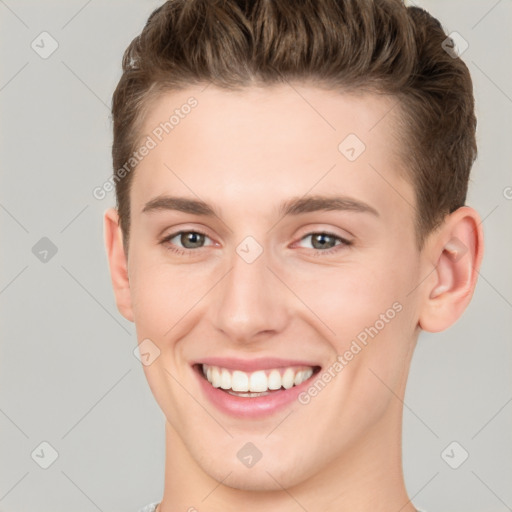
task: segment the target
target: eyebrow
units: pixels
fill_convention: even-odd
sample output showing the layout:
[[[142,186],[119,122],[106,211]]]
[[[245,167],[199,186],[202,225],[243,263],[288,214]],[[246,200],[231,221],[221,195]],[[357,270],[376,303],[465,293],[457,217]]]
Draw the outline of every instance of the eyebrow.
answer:
[[[377,210],[363,202],[349,197],[341,196],[327,196],[316,195],[298,198],[293,198],[282,203],[278,209],[280,216],[295,215],[318,211],[351,211],[365,213],[370,213],[378,217],[380,216]]]
[[[313,196],[293,198],[281,203],[278,208],[278,213],[280,217],[284,217],[288,215],[298,215],[318,211],[350,211],[364,213],[369,213],[375,216],[380,217],[378,211],[369,205],[361,201],[349,197],[341,196],[329,196],[315,195]],[[147,213],[162,210],[173,210],[196,215],[207,216],[219,216],[213,206],[203,201],[189,198],[163,195],[151,199],[145,205],[141,213]]]

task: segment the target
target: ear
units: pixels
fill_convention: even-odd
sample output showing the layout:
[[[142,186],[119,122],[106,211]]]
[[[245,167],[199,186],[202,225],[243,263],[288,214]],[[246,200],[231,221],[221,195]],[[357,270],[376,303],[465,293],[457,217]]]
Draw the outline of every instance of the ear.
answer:
[[[469,303],[473,295],[483,254],[483,232],[480,218],[477,212],[471,208],[463,206],[447,216],[442,226],[432,234],[424,249],[427,263],[430,269],[435,268],[424,282],[422,287],[423,301],[420,313],[419,324],[422,329],[431,332],[438,332],[446,329],[456,322]]]
[[[109,208],[104,215],[104,240],[109,264],[112,283],[118,310],[126,319],[133,322],[133,314],[131,300],[131,296],[127,266],[127,260],[123,246],[122,231],[119,225],[118,211],[114,208]]]

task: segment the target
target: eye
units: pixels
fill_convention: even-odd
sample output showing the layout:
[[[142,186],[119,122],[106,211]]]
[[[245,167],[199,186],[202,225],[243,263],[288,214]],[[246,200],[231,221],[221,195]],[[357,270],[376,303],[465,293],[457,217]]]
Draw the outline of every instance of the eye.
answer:
[[[308,234],[301,239],[301,241],[308,239],[311,239],[311,245],[322,254],[329,254],[341,250],[345,246],[349,246],[353,243],[346,239],[334,234],[326,232],[314,232]]]
[[[169,235],[163,238],[160,243],[173,251],[182,254],[195,249],[199,249],[203,247],[206,239],[210,238],[202,232],[190,230],[192,231],[180,231]]]
[[[160,243],[170,250],[179,254],[192,254],[195,249],[200,249],[204,247],[206,239],[211,240],[206,234],[199,231],[183,231],[173,233],[163,238]],[[312,232],[301,238],[301,242],[307,239],[311,239],[312,248],[317,251],[317,254],[330,254],[342,249],[343,247],[352,245],[352,242],[344,238],[334,234],[326,232]],[[216,245],[213,243],[207,245]]]

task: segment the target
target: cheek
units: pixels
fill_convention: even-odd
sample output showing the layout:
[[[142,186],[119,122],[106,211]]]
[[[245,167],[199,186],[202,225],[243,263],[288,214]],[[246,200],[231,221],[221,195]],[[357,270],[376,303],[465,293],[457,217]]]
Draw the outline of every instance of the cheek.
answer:
[[[286,278],[287,282],[291,283],[291,287],[300,299],[308,306],[309,310],[321,320],[336,338],[345,339],[349,336],[353,336],[366,327],[379,321],[381,315],[386,315],[385,320],[395,318],[396,308],[392,309],[394,303],[404,301],[405,280],[397,278],[382,268],[350,264],[337,267],[319,267],[308,271],[293,269]]]
[[[159,339],[163,337],[165,332],[173,326],[174,320],[172,312],[175,311],[178,303],[177,294],[170,293],[170,287],[166,285],[164,275],[157,276],[152,273],[141,273],[134,282],[134,289],[132,292],[132,302],[135,322],[137,329],[143,331],[144,336]]]
[[[176,266],[145,260],[142,265],[140,258],[130,280],[132,303],[138,342],[149,339],[156,347],[158,355],[151,364],[143,367],[148,384],[157,402],[168,418],[178,418],[178,410],[189,407],[188,396],[178,384],[187,381],[189,368],[183,363],[184,359],[180,339],[189,331],[194,312],[194,305],[204,293],[195,286],[190,284],[190,275],[188,281],[184,275],[185,271]],[[136,262],[134,257],[134,268]]]
[[[369,259],[363,263],[352,261],[337,267],[319,267],[313,272],[299,272],[297,268],[290,272],[287,278],[296,294],[308,307],[306,313],[309,323],[314,322],[331,346],[334,359],[338,355],[346,356],[348,373],[355,379],[355,372],[365,372],[369,374],[368,368],[372,368],[395,381],[401,371],[401,362],[405,362],[410,351],[411,340],[415,331],[414,307],[408,294],[411,290],[414,280],[414,269],[405,261],[398,261],[397,254],[387,256],[381,254],[379,258]],[[371,379],[366,383],[370,385],[376,376],[369,375]]]
[[[161,340],[186,313],[197,299],[199,291],[197,284],[200,280],[191,276],[192,272],[184,266],[171,266],[153,258],[146,257],[142,254],[133,257],[133,270],[130,280],[132,307],[137,328],[143,330],[145,336],[153,336]]]

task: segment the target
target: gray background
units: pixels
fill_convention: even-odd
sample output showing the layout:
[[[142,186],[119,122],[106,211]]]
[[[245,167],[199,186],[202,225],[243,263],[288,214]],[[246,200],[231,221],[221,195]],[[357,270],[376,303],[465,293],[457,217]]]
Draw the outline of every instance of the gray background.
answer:
[[[162,496],[164,461],[164,417],[150,393],[139,361],[132,355],[136,345],[135,328],[116,311],[103,244],[102,213],[115,202],[112,194],[100,201],[91,196],[93,188],[103,183],[111,173],[110,147],[111,143],[110,99],[120,74],[121,52],[142,27],[149,14],[161,2],[153,0],[0,1],[0,118],[2,124],[0,210],[1,245],[0,288],[1,349],[0,365],[0,511],[132,511]],[[477,106],[479,158],[473,170],[468,203],[482,214],[487,250],[475,296],[462,319],[445,333],[421,335],[413,362],[405,400],[403,455],[407,489],[416,506],[431,512],[497,512],[512,510],[512,394],[511,378],[512,278],[511,263],[512,157],[511,0],[416,2],[441,20],[447,32],[458,31],[470,45],[463,57],[473,76]],[[44,30],[50,33],[60,46],[45,60],[30,45]],[[38,465],[51,462],[49,449],[39,445],[46,440],[59,454],[48,470]],[[47,241],[39,242],[46,236],[58,250],[40,262]],[[464,450],[470,455],[456,470],[448,465],[460,462]],[[455,440],[454,451],[444,449]]]

